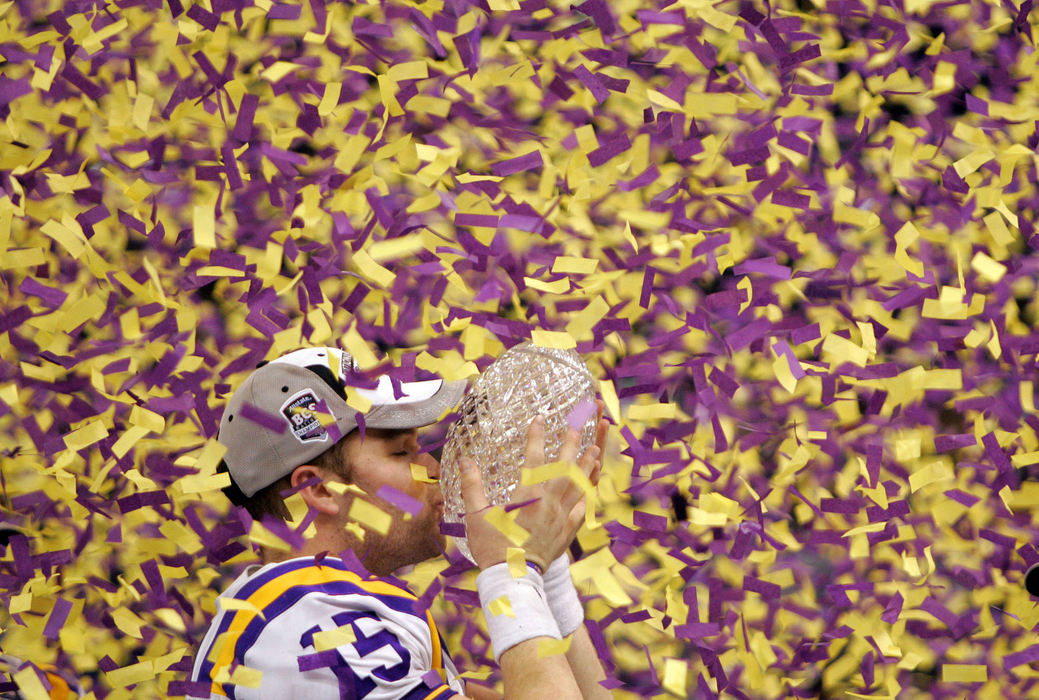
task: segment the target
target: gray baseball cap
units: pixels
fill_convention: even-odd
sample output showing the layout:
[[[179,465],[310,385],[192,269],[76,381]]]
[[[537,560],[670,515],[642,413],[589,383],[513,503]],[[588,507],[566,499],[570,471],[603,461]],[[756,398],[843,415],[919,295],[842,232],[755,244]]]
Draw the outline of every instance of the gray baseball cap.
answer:
[[[293,351],[254,370],[234,393],[224,411],[217,440],[227,448],[224,460],[236,485],[246,496],[250,496],[323,453],[358,426],[357,411],[344,400],[346,388],[344,379],[355,365],[352,357],[341,349],[323,347]],[[409,429],[431,424],[457,405],[467,386],[465,381],[448,382],[440,379],[399,383],[401,397],[396,397],[390,376],[379,376],[376,389],[350,388],[371,402],[371,406],[363,415],[364,426],[382,429]]]

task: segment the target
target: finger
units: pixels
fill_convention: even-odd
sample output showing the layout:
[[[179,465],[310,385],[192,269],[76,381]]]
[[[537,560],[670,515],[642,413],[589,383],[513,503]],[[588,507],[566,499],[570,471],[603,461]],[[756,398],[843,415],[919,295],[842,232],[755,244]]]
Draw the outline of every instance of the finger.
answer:
[[[588,477],[595,467],[601,456],[601,449],[596,445],[592,445],[582,453],[581,457],[577,463],[583,473]]]
[[[596,426],[596,431],[595,444],[599,446],[601,453],[605,455],[606,449],[606,444],[608,433],[609,423],[602,416],[601,411]]]
[[[527,439],[525,451],[525,461],[524,466],[530,468],[540,466],[545,463],[545,449],[544,440],[545,418],[539,415],[534,418],[530,424],[527,434]]]
[[[473,513],[481,511],[490,505],[485,494],[480,472],[473,460],[463,457],[460,461],[461,471],[461,491],[464,504],[467,513]]]
[[[580,434],[575,430],[569,427],[558,455],[558,461],[568,464],[575,463],[580,464],[577,456],[580,445]],[[571,478],[564,473],[546,482],[545,488],[549,492],[555,494],[562,499],[573,484]]]
[[[577,461],[580,445],[580,434],[574,428],[568,428],[561,446],[558,459],[562,461],[571,462]]]
[[[585,497],[585,484],[578,481],[568,476],[564,476],[554,481],[560,482],[559,496],[562,507],[567,511],[576,503]],[[591,475],[595,470],[599,455],[598,447],[594,445],[585,450],[577,464],[581,472],[591,480]]]
[[[567,541],[571,543],[584,522],[587,505],[586,499],[582,499],[576,504],[575,504],[569,512],[566,525],[567,529]],[[567,548],[570,548],[568,543]]]
[[[587,475],[594,487],[598,485],[601,475],[603,463],[602,455],[601,452],[596,459],[592,471]]]

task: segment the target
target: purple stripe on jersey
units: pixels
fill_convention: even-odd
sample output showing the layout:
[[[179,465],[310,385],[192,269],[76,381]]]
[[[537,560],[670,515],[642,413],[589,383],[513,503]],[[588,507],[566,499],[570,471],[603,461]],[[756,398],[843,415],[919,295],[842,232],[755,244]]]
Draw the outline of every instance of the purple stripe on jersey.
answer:
[[[235,658],[244,664],[244,657],[266,626],[298,602],[301,598],[310,593],[320,592],[332,595],[361,595],[373,597],[394,610],[415,616],[428,626],[428,622],[425,614],[416,612],[414,606],[416,602],[402,597],[372,594],[352,582],[338,581],[326,583],[295,586],[289,589],[262,610],[265,618],[254,617],[239,636],[235,648]]]
[[[269,570],[252,578],[232,597],[236,599],[246,599],[262,586],[281,575],[313,566],[314,564],[312,559],[307,558],[276,565]],[[205,659],[199,670],[198,678],[193,680],[211,680],[214,662],[208,658],[212,646],[199,650],[199,656]],[[237,611],[225,610],[220,613],[221,617],[214,640],[220,639],[220,635],[227,631]],[[332,565],[332,561],[322,562],[322,565]]]
[[[252,578],[231,597],[244,601],[266,584],[284,575],[305,569],[315,567],[314,559],[309,557],[279,564]],[[211,647],[203,650],[200,648],[199,655],[206,659],[200,668],[197,680],[211,679],[214,662],[207,658]],[[221,619],[214,640],[219,639],[221,634],[227,631],[237,611],[223,611]],[[328,557],[322,560],[319,568],[325,567],[340,571],[353,573],[342,560]],[[400,611],[414,614],[411,604],[414,602],[402,597],[398,599],[409,604],[407,608]],[[399,608],[392,604],[390,596],[377,596],[381,600],[394,609]],[[232,684],[225,684],[224,688],[230,698],[234,699],[234,692]],[[373,595],[355,586],[353,591]],[[273,616],[268,613],[268,609],[264,609],[263,614],[270,620]],[[283,596],[275,601],[276,606]],[[244,651],[242,656],[235,655],[239,659],[244,657]],[[315,589],[312,585],[304,588]],[[284,611],[283,607],[277,614]],[[290,588],[287,594],[294,590]]]

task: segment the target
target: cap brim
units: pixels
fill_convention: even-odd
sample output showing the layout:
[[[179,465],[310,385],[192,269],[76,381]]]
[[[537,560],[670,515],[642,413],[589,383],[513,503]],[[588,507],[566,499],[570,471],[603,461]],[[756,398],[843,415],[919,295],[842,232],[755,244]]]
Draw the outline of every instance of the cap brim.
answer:
[[[466,390],[468,383],[464,380],[457,381],[443,381],[439,389],[427,398],[420,401],[389,403],[373,407],[365,417],[365,426],[380,429],[406,429],[422,427],[434,423],[446,412],[456,407]],[[403,388],[407,392],[407,383]]]

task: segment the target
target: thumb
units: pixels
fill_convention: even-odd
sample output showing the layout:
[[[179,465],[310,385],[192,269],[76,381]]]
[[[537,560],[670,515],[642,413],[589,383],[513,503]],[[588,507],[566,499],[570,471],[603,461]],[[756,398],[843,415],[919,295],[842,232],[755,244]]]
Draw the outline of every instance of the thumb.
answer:
[[[490,506],[485,494],[481,474],[475,463],[470,459],[464,458],[460,459],[461,472],[461,491],[466,513],[476,513]]]

